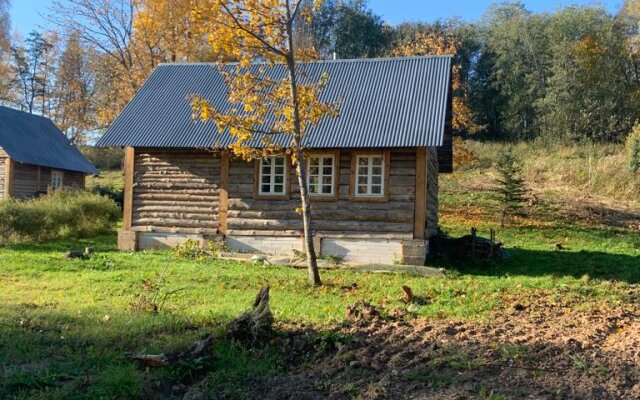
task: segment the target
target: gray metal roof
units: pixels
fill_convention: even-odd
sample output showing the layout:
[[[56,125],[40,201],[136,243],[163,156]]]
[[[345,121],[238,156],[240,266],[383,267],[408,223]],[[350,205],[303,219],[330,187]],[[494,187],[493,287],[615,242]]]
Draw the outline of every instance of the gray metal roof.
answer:
[[[0,145],[12,160],[22,163],[91,174],[97,173],[96,169],[84,156],[49,119],[39,116],[0,106]]]
[[[332,118],[326,117],[316,126],[308,129],[303,146],[311,148],[371,148],[441,146],[445,129],[446,109],[450,86],[451,56],[430,56],[424,57],[321,61],[300,65],[302,78],[314,82],[324,73],[329,74],[329,83],[321,95],[324,101],[341,101],[339,117]],[[195,148],[227,147],[234,139],[226,132],[219,133],[213,122],[193,121],[189,97],[195,95],[205,98],[215,107],[222,110],[229,109],[228,89],[217,67],[212,64],[163,64],[158,66],[140,90],[99,141],[97,146],[110,147],[132,146],[137,147],[157,147]],[[272,77],[282,77],[286,71],[284,65],[275,65],[267,73]],[[289,135],[271,136],[274,143],[286,145],[290,139]],[[252,145],[259,148],[261,142],[257,140]]]

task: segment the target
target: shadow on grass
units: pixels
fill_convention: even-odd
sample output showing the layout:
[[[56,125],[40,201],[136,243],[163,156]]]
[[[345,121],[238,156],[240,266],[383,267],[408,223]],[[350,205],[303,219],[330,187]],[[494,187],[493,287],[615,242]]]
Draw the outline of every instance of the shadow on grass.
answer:
[[[623,254],[619,254],[591,251],[549,251],[514,248],[505,248],[506,258],[495,261],[475,261],[471,260],[451,262],[437,262],[438,266],[455,269],[464,274],[490,276],[570,276],[576,278],[580,278],[587,275],[591,278],[606,280],[624,281],[631,284],[640,282],[640,257]]]
[[[96,252],[109,253],[118,252],[116,237],[116,232],[100,236],[88,238],[70,238],[58,240],[44,241],[32,241],[16,243],[12,244],[0,245],[0,250],[4,249],[12,251],[21,251],[35,253],[67,252],[71,250],[82,250],[86,247],[93,247]]]
[[[183,365],[171,369],[145,370],[125,356],[128,352],[153,354],[178,352],[187,348],[204,333],[213,331],[236,316],[218,316],[205,322],[195,322],[179,314],[165,314],[153,315],[146,313],[134,314],[106,315],[100,310],[70,313],[57,310],[55,303],[40,305],[26,303],[18,305],[6,306],[0,310],[0,398],[73,399],[117,398],[129,399],[147,398],[146,393],[151,390],[172,391],[156,382],[187,382],[200,373],[206,360],[199,360],[200,364]],[[233,356],[233,350],[229,350],[229,357]]]

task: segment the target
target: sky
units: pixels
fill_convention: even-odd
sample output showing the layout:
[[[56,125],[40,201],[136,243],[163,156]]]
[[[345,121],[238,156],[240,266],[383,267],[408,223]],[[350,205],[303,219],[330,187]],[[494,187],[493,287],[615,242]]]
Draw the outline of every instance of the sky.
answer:
[[[475,20],[480,18],[489,5],[496,2],[495,0],[369,0],[369,5],[377,15],[382,16],[383,20],[393,25],[406,21],[431,21],[439,19],[446,19],[452,17],[460,17],[466,20]],[[48,14],[52,0],[12,0],[12,22],[13,30],[24,36],[29,32],[46,24],[44,16]],[[603,4],[612,12],[617,11],[623,0],[572,0],[568,1],[562,0],[531,0],[524,2],[528,9],[535,12],[548,11],[553,11],[560,7],[573,4],[588,5]]]

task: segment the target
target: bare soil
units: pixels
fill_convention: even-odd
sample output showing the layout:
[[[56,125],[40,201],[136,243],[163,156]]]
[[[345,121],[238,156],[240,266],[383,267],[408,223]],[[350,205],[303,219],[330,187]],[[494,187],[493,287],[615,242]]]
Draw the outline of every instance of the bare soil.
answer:
[[[364,304],[349,309],[350,322],[323,336],[333,341],[309,341],[309,331],[290,332],[279,344],[290,359],[288,366],[280,375],[257,378],[242,384],[236,389],[212,392],[196,385],[187,393],[186,398],[309,399],[549,399],[640,399],[640,309],[609,308],[580,310],[580,303],[560,304],[549,298],[536,298],[533,294],[526,304],[514,303],[496,313],[486,322],[466,322],[442,319],[407,319],[406,310],[397,310],[384,319],[376,309]],[[638,288],[634,286],[629,295],[639,303]]]

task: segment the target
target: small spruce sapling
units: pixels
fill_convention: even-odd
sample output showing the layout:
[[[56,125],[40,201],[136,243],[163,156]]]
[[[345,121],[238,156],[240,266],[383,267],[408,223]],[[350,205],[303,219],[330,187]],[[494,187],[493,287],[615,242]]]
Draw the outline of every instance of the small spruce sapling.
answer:
[[[525,196],[527,192],[524,181],[521,177],[521,167],[511,148],[507,148],[499,153],[496,163],[496,169],[499,175],[497,181],[499,185],[497,192],[501,207],[500,221],[501,227],[504,227],[507,218],[512,215],[523,215],[524,211],[523,206],[526,200]]]
[[[640,123],[636,122],[626,141],[626,146],[629,158],[629,166],[632,172],[640,172]]]

